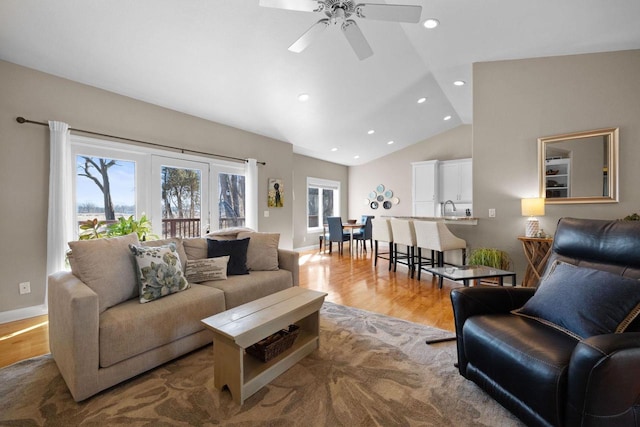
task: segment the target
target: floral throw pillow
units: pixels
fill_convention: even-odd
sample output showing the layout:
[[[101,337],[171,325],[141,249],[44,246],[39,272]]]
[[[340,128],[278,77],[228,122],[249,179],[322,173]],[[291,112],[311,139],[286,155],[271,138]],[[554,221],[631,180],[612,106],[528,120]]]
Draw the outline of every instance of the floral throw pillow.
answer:
[[[181,262],[177,252],[175,242],[170,244],[157,247],[146,247],[134,245],[128,245],[134,256],[137,265],[137,269],[140,303],[145,303],[173,293],[179,292],[188,289],[190,286],[183,274]]]

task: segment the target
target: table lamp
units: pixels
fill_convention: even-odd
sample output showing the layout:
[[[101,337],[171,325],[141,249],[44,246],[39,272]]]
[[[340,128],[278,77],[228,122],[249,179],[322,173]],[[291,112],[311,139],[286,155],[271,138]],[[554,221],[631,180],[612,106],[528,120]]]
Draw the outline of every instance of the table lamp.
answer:
[[[539,226],[539,222],[536,216],[544,216],[545,212],[545,198],[526,198],[521,200],[521,208],[522,216],[527,216],[526,230],[525,237],[536,237],[540,230]]]

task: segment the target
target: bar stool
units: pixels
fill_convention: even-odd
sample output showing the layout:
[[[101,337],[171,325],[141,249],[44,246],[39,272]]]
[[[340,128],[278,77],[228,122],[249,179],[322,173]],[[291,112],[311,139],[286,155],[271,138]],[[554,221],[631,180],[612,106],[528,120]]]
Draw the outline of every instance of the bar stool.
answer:
[[[397,219],[394,218],[390,220],[394,242],[393,243],[393,257],[394,271],[397,271],[397,263],[401,260],[406,259],[406,262],[400,261],[401,264],[406,264],[409,269],[409,274],[412,279],[414,275],[415,267],[414,261],[416,242],[416,235],[413,222],[414,221]],[[407,247],[406,252],[400,252],[397,245],[402,245]]]
[[[414,224],[418,249],[418,279],[420,281],[422,265],[421,249],[424,248],[431,250],[431,266],[443,267],[445,263],[444,260],[444,251],[462,249],[462,264],[464,265],[466,261],[466,241],[454,235],[442,221],[415,221]],[[442,288],[442,276],[439,277],[439,287]]]
[[[371,218],[372,230],[372,238],[374,242],[374,266],[377,266],[377,259],[380,258],[389,260],[389,272],[393,264],[393,235],[390,223],[388,219],[381,219]],[[389,251],[385,253],[379,253],[379,242],[388,242],[389,246]]]

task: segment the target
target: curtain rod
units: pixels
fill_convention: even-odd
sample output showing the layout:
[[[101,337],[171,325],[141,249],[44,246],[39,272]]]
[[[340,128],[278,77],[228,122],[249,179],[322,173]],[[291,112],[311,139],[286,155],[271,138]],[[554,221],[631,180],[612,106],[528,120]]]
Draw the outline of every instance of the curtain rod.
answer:
[[[196,154],[238,161],[243,162],[247,162],[247,159],[211,153],[188,149],[181,148],[155,143],[144,141],[118,136],[106,134],[85,130],[73,128],[70,127],[68,130],[82,133],[99,136],[112,138],[143,144],[150,146],[165,148],[166,149],[177,150],[184,154],[185,153]],[[49,127],[48,123],[29,120],[22,117],[17,117],[16,121],[21,124],[28,123]],[[257,164],[266,165],[266,162],[262,162],[258,161]]]

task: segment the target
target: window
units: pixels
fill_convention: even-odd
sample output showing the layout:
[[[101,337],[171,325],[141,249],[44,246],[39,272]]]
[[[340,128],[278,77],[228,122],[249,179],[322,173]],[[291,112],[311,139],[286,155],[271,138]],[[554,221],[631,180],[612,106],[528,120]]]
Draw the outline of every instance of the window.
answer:
[[[74,222],[75,238],[79,235],[81,222],[95,219],[99,221],[114,222],[119,218],[133,216],[138,219],[145,213],[153,225],[153,232],[162,238],[175,236],[188,237],[198,236],[213,229],[245,225],[245,188],[244,165],[197,156],[123,144],[72,135],[72,163],[74,167]]]
[[[321,179],[308,177],[307,180],[307,193],[308,197],[307,210],[307,227],[311,230],[316,229],[321,229],[326,222],[326,218],[330,216],[339,216],[340,182]]]

